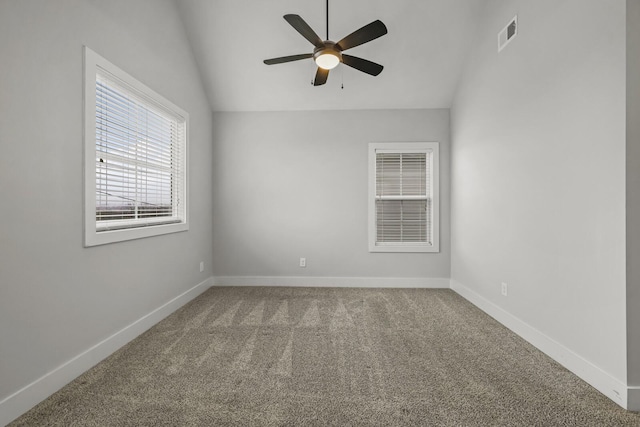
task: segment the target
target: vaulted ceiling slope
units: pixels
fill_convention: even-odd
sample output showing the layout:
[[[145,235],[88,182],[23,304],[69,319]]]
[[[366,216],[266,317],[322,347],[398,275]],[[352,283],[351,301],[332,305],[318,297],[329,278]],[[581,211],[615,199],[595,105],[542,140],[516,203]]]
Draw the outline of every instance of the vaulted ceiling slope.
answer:
[[[317,69],[312,59],[269,66],[263,63],[263,59],[312,52],[313,46],[292,28],[282,17],[286,14],[299,14],[323,40],[326,36],[326,0],[176,0],[197,60],[213,111],[279,111],[420,108],[450,108],[453,94],[486,0],[329,0],[329,38],[334,41],[379,18],[388,27],[388,35],[354,48],[347,53],[384,65],[384,69],[379,76],[373,77],[341,64],[331,72],[327,85],[314,88],[311,83]]]

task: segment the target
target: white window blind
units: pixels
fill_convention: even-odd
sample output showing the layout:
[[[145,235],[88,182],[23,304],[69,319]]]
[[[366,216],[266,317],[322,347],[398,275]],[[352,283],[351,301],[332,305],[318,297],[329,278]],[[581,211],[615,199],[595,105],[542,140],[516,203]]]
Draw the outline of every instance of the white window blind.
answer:
[[[430,173],[430,153],[383,153],[376,153],[376,224],[377,242],[422,242],[431,243],[430,204],[431,195],[429,179]]]
[[[369,167],[370,191],[369,214],[369,250],[373,252],[439,252],[438,195],[438,143],[420,142],[422,143],[369,143]]]
[[[103,231],[179,222],[183,221],[184,215],[183,201],[184,173],[185,119],[166,110],[145,96],[128,87],[107,72],[98,68],[95,87],[96,92],[95,185],[96,194],[95,215],[97,232]]]

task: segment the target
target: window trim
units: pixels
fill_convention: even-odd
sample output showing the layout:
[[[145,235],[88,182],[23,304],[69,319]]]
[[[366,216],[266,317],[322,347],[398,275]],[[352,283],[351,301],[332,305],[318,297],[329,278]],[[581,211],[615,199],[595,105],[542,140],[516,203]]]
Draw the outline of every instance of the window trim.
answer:
[[[433,253],[440,252],[439,242],[440,232],[440,208],[439,185],[439,142],[376,142],[368,144],[368,234],[369,252],[413,252],[420,253],[424,252]],[[431,169],[432,175],[431,179],[432,215],[432,244],[424,243],[414,243],[404,242],[379,244],[376,239],[376,152],[382,150],[386,152],[408,153],[431,152]]]
[[[189,115],[183,110],[84,45],[84,165],[83,169],[84,179],[84,246],[88,247],[184,231],[189,230],[189,182],[188,163]],[[182,200],[184,204],[184,218],[179,222],[168,223],[110,230],[98,231],[96,225],[96,82],[96,76],[99,68],[114,76],[134,90],[147,97],[167,110],[181,116],[185,120],[184,163],[183,195]]]

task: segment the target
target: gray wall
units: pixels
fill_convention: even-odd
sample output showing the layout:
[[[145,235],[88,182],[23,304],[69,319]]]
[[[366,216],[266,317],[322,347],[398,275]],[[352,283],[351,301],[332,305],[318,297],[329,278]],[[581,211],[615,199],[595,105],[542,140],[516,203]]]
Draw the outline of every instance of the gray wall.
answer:
[[[592,0],[491,0],[482,18],[474,52],[467,64],[452,108],[452,279],[464,285],[623,382],[626,382],[625,247],[625,1]],[[496,35],[516,13],[519,20],[519,35],[498,55]],[[501,281],[509,284],[509,297],[500,296]]]
[[[627,162],[626,166],[627,182],[627,323],[628,348],[627,352],[628,386],[640,386],[640,118],[640,3],[636,0],[627,0],[627,113],[626,117],[627,131]],[[640,408],[640,400],[635,404]]]
[[[214,113],[214,272],[216,276],[411,277],[448,278],[450,269],[449,212],[449,110],[363,110],[359,111],[340,111],[245,113]],[[441,252],[437,254],[395,253],[369,253],[367,242],[367,143],[378,141],[436,141],[441,143]],[[299,268],[299,257],[307,257],[307,268]]]
[[[203,93],[193,58],[174,4],[171,0],[126,1],[72,0],[2,0],[0,4],[0,114],[0,201],[0,400],[35,380],[166,302],[211,276],[212,243],[211,113]],[[88,46],[190,113],[190,230],[187,232],[83,249],[83,94],[83,44]],[[205,273],[198,272],[200,260],[206,261]]]

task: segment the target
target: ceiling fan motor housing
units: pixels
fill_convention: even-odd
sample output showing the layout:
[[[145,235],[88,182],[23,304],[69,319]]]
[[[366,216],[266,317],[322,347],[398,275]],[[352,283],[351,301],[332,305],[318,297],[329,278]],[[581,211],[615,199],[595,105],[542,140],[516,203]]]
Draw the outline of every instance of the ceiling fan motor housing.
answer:
[[[324,41],[324,46],[314,48],[313,58],[317,65],[322,68],[327,69],[331,69],[338,65],[338,63],[342,62],[342,53],[337,44],[331,41]]]

